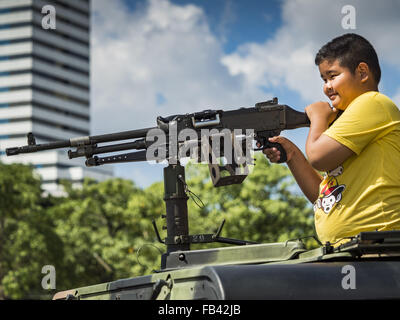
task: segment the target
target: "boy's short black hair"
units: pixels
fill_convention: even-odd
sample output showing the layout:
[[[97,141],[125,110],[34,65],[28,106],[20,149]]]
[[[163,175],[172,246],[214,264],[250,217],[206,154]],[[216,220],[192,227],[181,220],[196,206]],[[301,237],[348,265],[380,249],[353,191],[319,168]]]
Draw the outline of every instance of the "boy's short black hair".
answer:
[[[381,76],[381,71],[377,55],[375,50],[368,40],[359,35],[353,33],[349,33],[335,38],[326,44],[320,49],[315,58],[315,63],[318,67],[324,60],[333,60],[338,59],[341,66],[346,67],[354,74],[355,71],[360,62],[365,62],[368,66],[377,84],[379,83]]]

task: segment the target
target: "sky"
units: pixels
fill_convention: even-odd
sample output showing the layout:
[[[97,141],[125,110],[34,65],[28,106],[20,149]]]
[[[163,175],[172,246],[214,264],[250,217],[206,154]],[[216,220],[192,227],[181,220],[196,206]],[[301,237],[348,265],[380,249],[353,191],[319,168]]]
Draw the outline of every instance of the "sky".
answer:
[[[156,126],[156,117],[188,113],[210,109],[235,109],[241,107],[253,107],[255,103],[277,97],[280,102],[300,111],[315,101],[328,101],[322,91],[323,83],[314,62],[315,55],[320,47],[337,36],[350,32],[364,36],[374,45],[380,61],[383,76],[378,89],[391,98],[400,106],[400,0],[367,0],[208,0],[92,0],[91,71],[91,135],[152,127]],[[138,186],[145,187],[163,179],[162,172],[164,165],[143,162],[113,165],[115,176],[133,180]],[[308,130],[304,128],[281,132],[304,150]]]

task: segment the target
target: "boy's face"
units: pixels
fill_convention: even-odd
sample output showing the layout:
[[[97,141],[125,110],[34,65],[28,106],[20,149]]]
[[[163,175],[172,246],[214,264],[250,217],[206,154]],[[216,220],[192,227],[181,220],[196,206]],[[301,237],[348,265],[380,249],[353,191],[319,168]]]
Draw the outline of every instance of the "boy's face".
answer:
[[[349,69],[340,65],[339,60],[336,59],[332,61],[324,60],[319,66],[319,70],[324,83],[323,92],[331,101],[332,106],[340,110],[345,110],[352,101],[362,93],[360,83],[361,79],[357,76],[357,72],[354,76]]]

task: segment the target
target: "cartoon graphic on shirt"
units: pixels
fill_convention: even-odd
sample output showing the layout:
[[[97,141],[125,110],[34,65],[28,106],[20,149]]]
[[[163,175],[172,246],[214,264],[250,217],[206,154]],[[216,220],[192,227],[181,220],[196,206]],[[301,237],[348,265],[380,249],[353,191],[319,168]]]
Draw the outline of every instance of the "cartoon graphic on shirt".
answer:
[[[339,203],[342,198],[342,193],[345,189],[345,185],[339,185],[338,180],[335,178],[343,173],[343,167],[339,165],[339,167],[327,173],[324,179],[325,185],[321,188],[320,194],[318,198],[314,204],[314,211],[322,208],[327,215],[333,208],[336,203]]]

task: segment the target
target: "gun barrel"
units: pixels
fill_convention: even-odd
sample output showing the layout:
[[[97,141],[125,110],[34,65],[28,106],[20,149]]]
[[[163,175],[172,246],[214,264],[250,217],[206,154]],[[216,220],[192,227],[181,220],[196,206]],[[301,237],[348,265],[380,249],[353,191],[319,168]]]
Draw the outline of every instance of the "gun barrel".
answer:
[[[23,153],[31,153],[39,151],[52,150],[50,149],[66,148],[71,146],[70,141],[71,140],[62,140],[64,141],[59,141],[51,143],[32,145],[22,146],[24,147],[7,148],[6,151],[7,156],[11,156]]]
[[[157,129],[157,127],[149,128],[114,133],[101,135],[91,136],[86,136],[74,138],[67,140],[58,141],[49,143],[42,144],[30,143],[30,137],[28,133],[28,145],[20,147],[8,148],[6,150],[6,155],[11,156],[24,153],[31,153],[41,151],[63,148],[78,147],[84,145],[93,145],[99,143],[110,142],[114,141],[131,139],[142,138],[146,137],[148,131],[152,129]],[[31,134],[31,138],[33,137]]]

